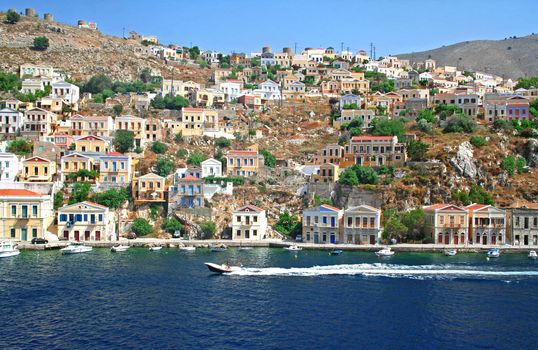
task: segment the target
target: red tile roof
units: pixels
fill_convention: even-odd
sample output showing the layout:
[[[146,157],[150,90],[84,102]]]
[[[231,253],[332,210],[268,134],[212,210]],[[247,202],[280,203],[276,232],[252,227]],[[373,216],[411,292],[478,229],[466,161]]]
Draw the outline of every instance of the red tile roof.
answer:
[[[40,162],[47,163],[51,162],[51,161],[45,158],[37,156],[35,156],[24,160],[24,162]]]
[[[382,141],[392,141],[394,136],[354,136],[353,138],[352,136],[352,141],[377,141],[375,140]]]
[[[107,207],[94,202],[89,201],[85,201],[80,203],[85,203],[89,205],[95,206],[103,208],[109,208]]]
[[[111,152],[106,154],[108,155],[106,156],[125,156],[124,154],[117,152]]]
[[[245,211],[249,208],[255,211],[260,212],[264,210],[256,206],[249,204],[238,209],[237,211]]]
[[[482,209],[487,207],[490,205],[482,204],[472,204],[467,206],[464,208],[470,211],[473,211]]]
[[[340,209],[336,207],[326,204],[323,204],[320,206],[331,210],[337,211],[340,211]]]
[[[205,109],[201,108],[185,108],[185,106],[182,110],[182,111],[189,112],[201,112]]]
[[[196,181],[201,180],[201,178],[197,178],[191,175],[189,175],[179,180],[192,181]]]
[[[436,204],[425,207],[424,209],[428,210],[432,210],[441,209],[449,205],[450,204],[444,204],[440,203],[442,204]]]
[[[41,196],[38,193],[24,189],[0,189],[0,197],[5,196]]]
[[[234,150],[230,151],[229,150],[228,154],[239,154],[237,155],[242,154],[257,154],[257,152],[255,151],[232,151]]]

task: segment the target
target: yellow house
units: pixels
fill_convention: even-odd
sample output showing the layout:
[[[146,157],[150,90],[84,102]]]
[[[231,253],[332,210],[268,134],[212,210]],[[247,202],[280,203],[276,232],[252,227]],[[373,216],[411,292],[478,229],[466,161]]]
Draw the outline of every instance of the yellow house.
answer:
[[[336,183],[338,180],[340,171],[339,166],[332,163],[325,163],[320,165],[320,169],[318,174],[315,174],[311,176],[312,182],[331,183]]]
[[[99,157],[99,171],[100,175],[99,178],[100,183],[124,186],[132,181],[133,168],[130,156],[124,155],[117,152],[112,152]]]
[[[194,92],[194,100],[196,105],[205,107],[222,106],[225,102],[225,95],[223,91],[216,89],[212,88],[208,88]]]
[[[116,239],[115,223],[114,212],[104,206],[89,201],[85,201],[62,207],[58,209],[58,234],[59,238],[64,240],[85,241],[108,241]]]
[[[26,159],[22,162],[21,181],[30,182],[53,182],[53,177],[56,173],[56,163],[47,159],[37,156],[36,156]]]
[[[75,139],[74,144],[75,142],[75,152],[86,152],[105,153],[109,152],[109,146],[110,142],[103,138],[98,136],[88,135],[90,136],[85,136]]]
[[[228,176],[235,176],[248,177],[257,175],[259,171],[260,166],[264,164],[264,157],[258,153],[257,149],[252,148],[245,150],[231,150],[227,152],[225,157],[227,166],[226,168],[226,172]]]
[[[71,153],[61,158],[61,169],[60,173],[61,181],[65,182],[69,175],[69,174],[79,172],[77,171],[85,169],[89,171],[96,170],[95,163],[94,159],[88,156],[83,155],[79,153]]]
[[[101,136],[110,136],[110,135],[114,127],[113,117],[109,116],[89,116],[75,115],[70,118],[71,123],[71,127],[69,131],[71,135],[84,136],[90,135]]]
[[[204,85],[191,81],[171,80],[164,79],[162,83],[161,92],[163,96],[172,94],[175,96],[179,95],[183,97],[188,98],[193,92],[201,89]]]
[[[200,108],[183,108],[180,115],[181,123],[181,131],[184,136],[202,136],[204,129],[211,129],[218,130],[219,124],[218,117],[218,113],[216,110]]]
[[[135,141],[135,146],[144,147],[146,140],[145,136],[146,126],[146,119],[138,117],[132,116],[118,116],[115,120],[115,131],[121,130],[125,130],[132,131],[134,134]]]
[[[0,239],[11,239],[25,241],[29,241],[35,237],[43,238],[47,230],[54,220],[53,205],[51,195],[40,194],[26,189],[0,189]]]
[[[149,202],[166,202],[166,191],[165,178],[153,173],[149,173],[134,179],[133,178],[132,187],[132,193],[136,204],[144,203]]]

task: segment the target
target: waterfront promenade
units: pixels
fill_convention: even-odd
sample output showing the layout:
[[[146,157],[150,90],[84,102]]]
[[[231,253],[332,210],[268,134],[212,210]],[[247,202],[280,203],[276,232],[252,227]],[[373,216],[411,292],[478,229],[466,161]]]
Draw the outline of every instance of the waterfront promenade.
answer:
[[[117,244],[128,245],[134,247],[139,247],[160,246],[174,248],[182,246],[193,246],[199,248],[207,248],[213,245],[217,245],[224,244],[229,247],[238,247],[242,246],[255,247],[268,247],[281,248],[296,244],[305,250],[327,250],[340,249],[346,251],[377,251],[386,245],[366,245],[344,244],[325,244],[301,243],[292,241],[274,240],[252,241],[248,240],[195,240],[173,239],[145,238],[138,238],[133,240],[123,239],[116,241],[86,241],[85,244],[97,248],[109,248]],[[484,252],[491,248],[499,248],[504,252],[508,253],[512,252],[516,253],[527,252],[534,249],[538,250],[538,247],[528,246],[527,247],[519,246],[501,245],[503,246],[483,245],[450,246],[439,244],[411,244],[404,243],[400,244],[390,245],[391,249],[397,252],[441,252],[445,249],[456,249],[460,252]],[[21,242],[17,244],[20,250],[38,250],[61,249],[70,243],[66,241],[57,241],[42,245],[33,245],[28,242]]]

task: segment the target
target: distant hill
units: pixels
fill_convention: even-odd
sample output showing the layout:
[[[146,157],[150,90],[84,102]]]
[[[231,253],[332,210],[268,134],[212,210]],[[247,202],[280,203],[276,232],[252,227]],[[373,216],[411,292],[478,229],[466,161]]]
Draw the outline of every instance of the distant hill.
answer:
[[[19,65],[26,63],[49,65],[69,73],[74,79],[85,80],[96,74],[104,74],[109,76],[113,79],[123,81],[136,79],[141,69],[148,67],[161,72],[164,77],[170,77],[173,68],[175,79],[190,80],[205,83],[211,74],[211,69],[201,69],[196,65],[183,65],[178,62],[166,64],[163,60],[140,52],[144,48],[140,42],[104,34],[96,30],[84,29],[58,22],[47,22],[37,18],[22,16],[19,22],[15,24],[4,23],[5,13],[0,13],[0,71],[18,72]],[[30,49],[36,36],[45,36],[49,39],[50,47],[45,51],[37,51]]]
[[[409,59],[413,62],[420,61],[430,58],[435,59],[438,65],[446,65],[457,66],[461,69],[490,73],[514,79],[527,76],[538,76],[538,34],[533,34],[528,36],[517,38],[508,38],[501,40],[480,40],[463,42],[426,51],[396,55],[401,58]]]

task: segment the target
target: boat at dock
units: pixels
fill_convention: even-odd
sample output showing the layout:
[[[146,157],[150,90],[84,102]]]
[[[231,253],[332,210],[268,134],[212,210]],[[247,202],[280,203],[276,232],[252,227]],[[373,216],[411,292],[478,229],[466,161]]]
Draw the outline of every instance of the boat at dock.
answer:
[[[221,245],[214,245],[210,247],[211,252],[222,252],[227,250],[227,246],[223,244],[219,244]]]
[[[148,249],[151,251],[160,251],[162,248],[162,246],[153,246]]]
[[[500,250],[497,248],[491,248],[486,254],[487,258],[498,258],[500,255]]]
[[[301,251],[302,249],[302,248],[296,245],[292,245],[290,246],[282,248],[289,251]]]
[[[206,262],[205,264],[211,272],[219,273],[220,274],[227,273],[231,273],[231,272],[240,270],[243,268],[240,266],[231,266],[228,264],[218,264]]]
[[[82,243],[76,242],[71,242],[70,245],[66,247],[61,249],[62,254],[75,254],[88,252],[92,251],[93,248],[91,246],[87,246]]]
[[[390,247],[387,247],[375,252],[376,256],[381,257],[386,257],[393,256],[395,253],[396,252],[392,251]]]
[[[195,251],[196,249],[196,247],[194,246],[180,246],[179,249],[185,251]]]
[[[246,246],[241,246],[237,248],[239,249],[237,250],[243,250],[241,251],[246,250],[252,250],[252,247]]]
[[[131,246],[123,245],[117,245],[112,247],[111,246],[111,251],[114,252],[123,252],[129,249],[130,247]]]
[[[535,251],[533,250],[529,252],[528,257],[529,258],[534,260],[538,259],[538,253]]]
[[[457,250],[455,249],[445,249],[443,252],[444,255],[447,256],[455,256],[457,254]]]
[[[335,250],[331,250],[329,253],[329,255],[333,256],[340,255],[343,253],[343,250],[337,249]]]
[[[20,254],[20,252],[13,243],[14,242],[7,241],[5,242],[1,242],[0,245],[0,258],[4,258],[16,256]]]

